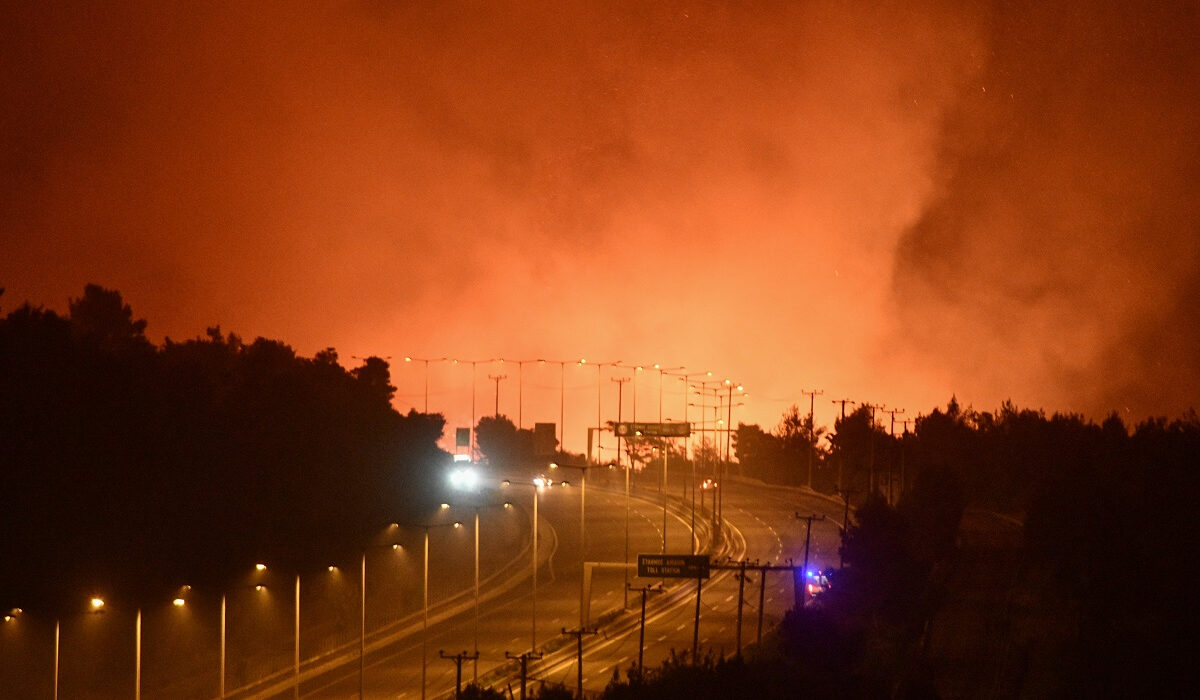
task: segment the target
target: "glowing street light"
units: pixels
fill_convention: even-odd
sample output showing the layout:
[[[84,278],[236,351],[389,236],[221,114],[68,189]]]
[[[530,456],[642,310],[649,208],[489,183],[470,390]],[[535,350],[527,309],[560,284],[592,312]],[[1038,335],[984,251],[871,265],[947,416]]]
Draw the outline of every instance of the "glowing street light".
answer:
[[[538,364],[555,364],[559,365],[560,371],[560,419],[558,428],[559,432],[558,438],[559,442],[559,449],[565,452],[565,367],[568,361],[562,361],[542,359],[537,359]]]
[[[136,611],[135,626],[135,700],[141,700],[141,676],[142,658],[141,654],[142,640],[142,612],[140,607]],[[57,698],[59,662],[59,627],[56,622],[55,645],[55,670],[54,697]],[[94,614],[104,613],[106,603],[103,598],[94,595],[89,601],[90,611]]]
[[[452,364],[471,364],[471,370],[472,387],[471,392],[471,416],[470,439],[470,455],[473,460],[476,456],[475,446],[476,410],[476,400],[477,396],[476,381],[477,374],[476,369],[477,364],[486,364],[494,362],[494,359],[482,360],[473,360],[451,359]]]
[[[544,363],[544,360],[511,360],[500,358],[498,361],[502,364],[508,363],[518,365],[518,421],[517,426],[519,430],[523,428],[523,367],[525,364],[540,363]]]
[[[219,624],[219,689],[218,699],[223,700],[226,694],[227,640],[226,632],[227,622],[227,594],[223,594],[220,601]],[[253,590],[257,593],[263,594],[267,593],[267,586],[260,582],[252,586]],[[254,567],[255,572],[262,574],[268,568],[262,563],[257,563]],[[185,590],[191,588],[185,586]]]
[[[448,359],[446,357],[429,359],[406,356],[403,360],[407,363],[420,362],[424,364],[424,404],[423,413],[428,414],[429,377],[429,363],[434,362],[444,361]]]
[[[421,692],[422,700],[426,698],[428,620],[429,616],[429,557],[430,531],[435,528],[446,527],[461,528],[463,523],[457,521],[450,523],[421,523],[404,525],[408,527],[420,528],[423,532],[423,607],[422,630],[422,659]],[[400,527],[399,523],[394,523],[393,527]],[[398,547],[394,545],[394,550]]]
[[[359,699],[364,698],[365,654],[366,616],[366,575],[367,553],[366,549],[361,556],[359,588],[360,598],[360,634],[359,657]],[[370,550],[384,547],[390,548],[392,552],[398,552],[404,548],[398,543],[385,544],[370,546]],[[388,527],[389,532],[399,528],[398,524],[393,524]],[[337,571],[337,566],[332,566],[328,568],[332,573]]]
[[[620,366],[621,360],[611,362],[589,363],[593,366],[597,368],[597,415],[596,438],[596,447],[597,463],[601,463],[601,437],[602,417],[601,413],[602,403],[602,368],[605,366]],[[589,364],[587,358],[581,358],[577,364],[581,367]]]
[[[530,487],[534,489],[532,520],[532,540],[531,544],[532,556],[531,570],[532,574],[531,615],[531,653],[536,652],[536,605],[537,583],[538,543],[538,512],[539,494],[542,489],[552,485],[551,481],[539,475],[528,483],[511,481],[506,479],[501,482],[501,486],[506,487],[517,485]]]
[[[474,654],[473,663],[473,678],[477,681],[478,661],[478,645],[480,589],[480,510],[477,502],[474,506],[474,525],[473,529],[474,551],[474,563],[473,592],[474,596],[473,647]],[[452,488],[456,490],[471,493],[477,493],[480,480],[477,470],[471,467],[459,467],[450,472],[449,481]],[[505,507],[510,506],[506,502]]]
[[[586,476],[587,470],[602,465],[575,465],[551,463],[549,467],[552,471],[561,468],[578,469],[581,475],[580,502],[580,549],[581,571],[580,604],[580,629],[585,628],[584,611],[585,607],[584,592],[584,582],[586,555]]]

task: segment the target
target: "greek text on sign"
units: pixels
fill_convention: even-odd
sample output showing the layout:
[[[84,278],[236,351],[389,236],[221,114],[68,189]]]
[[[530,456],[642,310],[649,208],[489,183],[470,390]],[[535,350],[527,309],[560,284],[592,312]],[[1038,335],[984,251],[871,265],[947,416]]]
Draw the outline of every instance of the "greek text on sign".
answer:
[[[615,425],[616,434],[620,437],[690,437],[690,423],[656,423],[634,422],[620,422]]]
[[[667,578],[695,578],[706,579],[710,576],[708,556],[704,555],[638,554],[638,577]]]

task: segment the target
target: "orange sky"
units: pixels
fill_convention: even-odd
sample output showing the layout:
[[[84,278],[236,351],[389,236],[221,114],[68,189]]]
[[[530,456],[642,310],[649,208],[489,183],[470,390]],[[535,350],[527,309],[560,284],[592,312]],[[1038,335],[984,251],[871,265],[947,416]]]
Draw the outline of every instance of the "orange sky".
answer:
[[[831,398],[850,397],[925,412],[951,396],[988,410],[1004,399],[1054,410],[1178,415],[1200,394],[1200,246],[1197,235],[1199,22],[1195,6],[1060,11],[1012,3],[914,2],[879,8],[856,3],[439,3],[204,3],[184,10],[154,2],[6,3],[0,16],[2,195],[0,212],[0,309],[28,300],[60,310],[91,281],[122,291],[155,339],[194,337],[208,327],[284,340],[305,354],[334,345],[349,365],[353,356],[619,360],[711,371],[743,382],[751,393],[739,419],[772,426],[803,389],[821,387],[817,422],[832,422]],[[469,369],[431,367],[431,407],[464,426],[470,419]],[[557,373],[526,365],[524,420],[557,420]],[[568,374],[568,446],[582,450],[581,426],[595,408],[595,370]],[[490,412],[495,390],[485,375],[504,373],[501,411],[516,417],[516,367],[480,366],[477,414]],[[399,407],[422,404],[422,373],[412,366],[395,368]],[[657,378],[640,381],[639,418],[652,394],[657,418]]]

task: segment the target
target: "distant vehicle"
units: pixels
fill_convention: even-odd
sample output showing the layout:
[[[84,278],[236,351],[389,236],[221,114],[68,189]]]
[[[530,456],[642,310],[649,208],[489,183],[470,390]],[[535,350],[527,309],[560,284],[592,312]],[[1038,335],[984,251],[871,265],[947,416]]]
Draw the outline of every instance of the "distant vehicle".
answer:
[[[805,577],[805,587],[809,604],[816,600],[823,594],[831,589],[835,571],[832,567],[827,569],[811,570],[807,571]]]

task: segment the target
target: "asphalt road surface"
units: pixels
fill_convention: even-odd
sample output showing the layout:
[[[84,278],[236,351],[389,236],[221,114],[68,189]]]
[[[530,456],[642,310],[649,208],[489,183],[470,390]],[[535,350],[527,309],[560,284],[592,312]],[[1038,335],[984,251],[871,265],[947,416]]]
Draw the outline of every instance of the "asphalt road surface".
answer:
[[[581,548],[579,487],[555,487],[540,494],[536,610],[530,534],[533,488],[514,488],[504,495],[516,507],[479,507],[479,600],[475,596],[474,508],[453,508],[429,534],[429,619],[424,627],[424,532],[406,527],[384,534],[366,556],[365,640],[362,636],[361,559],[335,563],[328,572],[302,577],[300,589],[300,671],[295,687],[295,578],[272,570],[250,574],[239,589],[221,592],[190,591],[187,606],[142,610],[142,698],[216,699],[219,688],[219,599],[227,597],[225,696],[237,700],[299,697],[324,700],[360,698],[395,698],[452,697],[457,665],[440,654],[478,656],[461,662],[462,678],[519,694],[519,663],[507,657],[538,651],[528,664],[530,683],[551,682],[574,688],[577,681],[576,637],[561,632],[580,628],[583,562],[593,562],[586,626],[600,631],[582,636],[584,689],[598,693],[618,672],[622,676],[638,662],[640,593],[634,589],[666,584],[666,593],[648,593],[643,662],[653,667],[678,651],[690,654],[695,640],[701,653],[733,654],[738,645],[739,562],[785,565],[804,558],[805,524],[796,515],[824,515],[813,524],[809,569],[836,565],[842,507],[834,500],[801,491],[726,478],[720,498],[724,537],[713,539],[712,492],[693,516],[691,492],[684,480],[672,478],[667,492],[666,552],[712,554],[717,567],[701,587],[699,627],[696,631],[696,580],[641,580],[631,568],[639,555],[663,550],[663,499],[655,478],[636,479],[628,500],[620,471],[588,475],[585,538]],[[60,621],[59,697],[80,699],[134,697],[134,611],[114,607],[102,615],[82,615]],[[50,697],[54,678],[54,623],[26,617],[0,628],[0,697]],[[742,582],[742,645],[752,644],[758,633],[761,594],[763,626],[774,625],[795,600],[791,572],[771,571],[765,580],[752,568]]]

